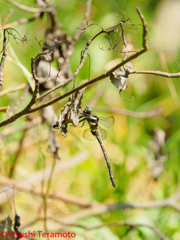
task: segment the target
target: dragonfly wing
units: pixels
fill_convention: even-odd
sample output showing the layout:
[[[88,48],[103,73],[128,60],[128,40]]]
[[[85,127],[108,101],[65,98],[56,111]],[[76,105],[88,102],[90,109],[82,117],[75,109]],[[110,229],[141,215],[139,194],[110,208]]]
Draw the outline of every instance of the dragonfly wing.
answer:
[[[100,118],[99,119],[99,124],[100,124],[106,127],[106,128],[110,128],[114,123],[115,121],[114,117],[102,118],[104,117]]]
[[[98,125],[98,130],[100,137],[103,141],[107,138],[107,134],[106,130],[103,129],[99,126]]]
[[[88,139],[86,140],[92,141],[96,140],[96,137],[91,133],[91,129],[89,128],[90,129],[86,129],[83,133],[83,138]]]

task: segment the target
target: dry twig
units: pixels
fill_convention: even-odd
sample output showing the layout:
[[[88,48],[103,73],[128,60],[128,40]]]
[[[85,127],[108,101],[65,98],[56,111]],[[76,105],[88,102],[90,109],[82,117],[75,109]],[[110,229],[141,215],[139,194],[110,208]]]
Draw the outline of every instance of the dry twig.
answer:
[[[26,23],[31,22],[39,18],[40,16],[40,11],[39,13],[35,13],[35,15],[31,18],[30,19],[24,18],[14,22],[4,25],[3,28],[4,29],[12,28]]]
[[[13,5],[19,9],[24,11],[36,13],[43,12],[51,12],[55,10],[52,8],[34,8],[28,7],[24,5],[22,5],[14,1],[10,0],[4,0],[6,1]]]
[[[170,73],[158,71],[151,71],[145,70],[143,71],[131,71],[127,74],[150,74],[164,77],[169,78],[179,78],[180,76],[180,72],[178,73]]]
[[[3,52],[0,64],[0,91],[1,91],[4,80],[3,72],[5,63],[5,61],[7,54],[6,46],[7,44],[7,39],[5,33],[6,35],[6,30],[4,30],[3,33],[3,48],[2,52]]]
[[[0,107],[0,112],[8,113],[7,112],[9,111],[10,107],[8,106],[6,107]]]
[[[180,200],[180,193],[177,193],[168,198],[162,200],[156,201],[152,201],[145,203],[134,203],[130,204],[126,203],[122,203],[107,205],[109,204],[97,204],[93,205],[87,209],[82,210],[75,214],[65,217],[62,220],[61,218],[61,222],[66,224],[73,223],[80,219],[85,218],[96,215],[102,214],[110,211],[114,211],[122,209],[144,209],[162,207],[169,207],[173,208],[178,211],[180,211],[180,204],[179,204],[176,202]]]
[[[3,21],[2,24],[2,28],[4,26],[9,19],[13,12],[13,9],[10,9]]]
[[[73,39],[72,43],[72,47],[73,47],[75,43],[79,38],[82,33],[82,30],[81,30],[84,26],[88,18],[89,18],[91,6],[92,0],[87,0],[87,4],[86,9],[85,16],[79,29]]]
[[[126,226],[130,228],[134,228],[145,227],[150,229],[162,240],[169,240],[159,229],[153,226],[147,225],[149,224],[137,223],[133,223],[122,221],[117,222],[113,223],[104,223],[98,226],[92,227],[86,227],[82,225],[76,224],[65,224],[62,222],[58,220],[53,217],[51,219],[51,217],[49,218],[60,224],[61,228],[60,226],[61,229],[72,227],[76,227],[84,229],[86,232],[89,231],[105,227],[111,227],[122,226]]]
[[[26,88],[27,84],[25,83],[23,83],[17,86],[12,88],[8,88],[0,92],[0,97],[1,97],[9,93],[18,91],[22,89]]]
[[[94,107],[93,110],[98,111],[108,112],[118,114],[129,116],[137,118],[147,119],[148,118],[154,117],[158,115],[162,112],[162,108],[160,107],[157,108],[148,112],[136,112],[124,109],[113,108],[103,107]]]

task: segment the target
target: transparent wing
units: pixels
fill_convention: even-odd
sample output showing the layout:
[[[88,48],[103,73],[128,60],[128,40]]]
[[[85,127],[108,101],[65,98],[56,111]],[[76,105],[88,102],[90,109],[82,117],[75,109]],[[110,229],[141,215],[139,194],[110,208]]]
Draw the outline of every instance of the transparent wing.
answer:
[[[99,125],[98,127],[98,131],[101,139],[103,141],[107,138],[107,134],[106,130],[102,129]]]
[[[89,128],[90,129],[86,129],[83,133],[83,138],[88,139],[86,140],[92,141],[96,140],[96,137],[91,133],[91,129]]]
[[[107,128],[109,128],[113,125],[115,121],[114,117],[102,118],[104,117],[101,118],[100,116],[99,120],[99,124],[101,124]]]

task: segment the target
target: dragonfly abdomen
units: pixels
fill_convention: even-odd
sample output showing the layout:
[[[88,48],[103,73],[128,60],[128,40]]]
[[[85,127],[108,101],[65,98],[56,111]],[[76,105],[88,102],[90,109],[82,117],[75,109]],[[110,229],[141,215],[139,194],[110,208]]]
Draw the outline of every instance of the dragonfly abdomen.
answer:
[[[94,130],[92,129],[91,128],[91,132],[94,136],[99,137],[99,133],[95,128]]]
[[[98,136],[97,139],[100,145],[104,155],[107,165],[110,177],[111,181],[113,186],[115,187],[115,183],[111,168],[107,155],[105,151],[105,149],[100,138]]]

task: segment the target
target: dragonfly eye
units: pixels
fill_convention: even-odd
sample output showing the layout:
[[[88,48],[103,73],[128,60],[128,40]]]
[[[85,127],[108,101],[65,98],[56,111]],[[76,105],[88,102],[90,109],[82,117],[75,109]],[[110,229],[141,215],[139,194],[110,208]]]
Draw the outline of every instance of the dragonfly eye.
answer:
[[[87,112],[88,114],[92,112],[92,108],[87,108]]]

